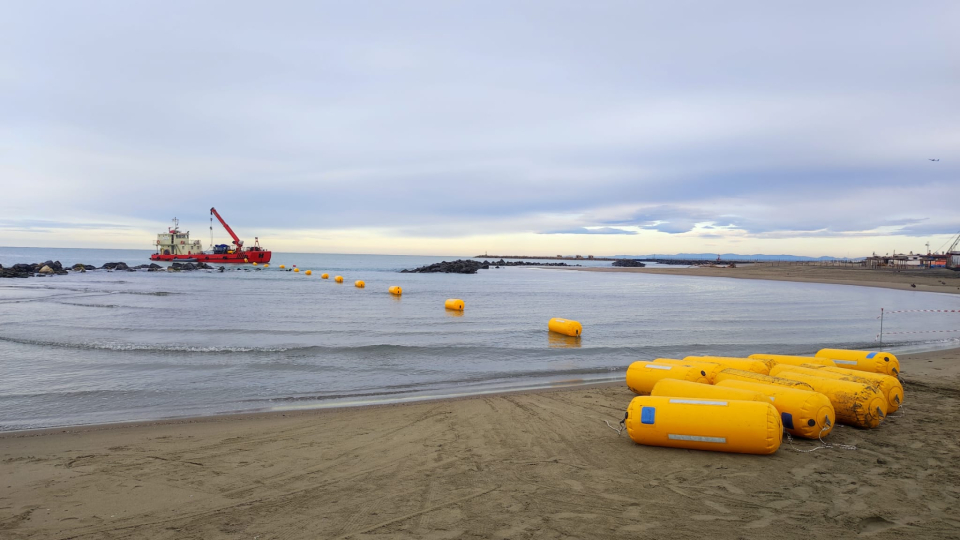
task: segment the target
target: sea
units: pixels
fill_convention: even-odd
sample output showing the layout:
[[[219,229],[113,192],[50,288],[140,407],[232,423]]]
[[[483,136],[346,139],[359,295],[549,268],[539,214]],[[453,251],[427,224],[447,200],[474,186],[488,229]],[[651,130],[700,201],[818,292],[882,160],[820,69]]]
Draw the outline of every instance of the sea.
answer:
[[[246,266],[224,271],[162,272],[98,270],[61,276],[0,280],[0,431],[251,412],[391,403],[529,389],[621,381],[631,361],[703,355],[743,356],[755,353],[811,354],[824,347],[874,349],[880,347],[881,308],[885,309],[883,347],[898,353],[956,347],[959,314],[928,311],[958,309],[960,296],[855,286],[630,273],[603,273],[527,267],[490,268],[473,275],[400,273],[404,269],[466,257],[275,253],[269,268]],[[148,263],[149,250],[0,248],[0,265],[58,260],[63,264]],[[555,316],[582,322],[581,339],[549,333],[546,325]],[[444,310],[444,301],[453,297],[465,301],[463,313]],[[584,266],[610,266],[609,261],[581,261]],[[387,293],[394,284],[404,289],[400,298]],[[354,287],[355,280],[365,280],[365,288]]]

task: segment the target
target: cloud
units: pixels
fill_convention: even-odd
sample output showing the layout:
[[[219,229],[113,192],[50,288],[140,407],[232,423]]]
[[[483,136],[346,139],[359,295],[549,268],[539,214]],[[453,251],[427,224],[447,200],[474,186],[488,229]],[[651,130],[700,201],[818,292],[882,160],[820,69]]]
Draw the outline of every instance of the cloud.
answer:
[[[315,231],[310,249],[322,250],[330,231],[357,230],[378,235],[385,250],[413,237],[466,238],[485,230],[503,234],[568,234],[570,242],[635,241],[625,236],[715,238],[748,243],[764,239],[847,239],[858,250],[864,237],[891,235],[919,237],[957,231],[955,178],[960,177],[960,78],[953,64],[960,37],[952,28],[953,2],[933,1],[921,12],[901,3],[879,2],[867,13],[854,5],[830,5],[831,16],[789,5],[734,2],[710,7],[611,1],[585,10],[575,2],[536,0],[504,8],[481,3],[417,1],[370,10],[357,4],[293,0],[278,8],[244,0],[187,6],[96,2],[60,6],[55,14],[30,1],[9,7],[0,27],[7,46],[0,49],[0,177],[5,181],[0,213],[6,231],[133,227],[160,230],[176,215],[188,228],[206,227],[210,205],[248,237],[263,232]]]
[[[548,231],[541,232],[538,234],[563,234],[586,235],[634,235],[639,234],[635,231],[627,230],[609,227],[587,228],[582,227],[573,229]]]

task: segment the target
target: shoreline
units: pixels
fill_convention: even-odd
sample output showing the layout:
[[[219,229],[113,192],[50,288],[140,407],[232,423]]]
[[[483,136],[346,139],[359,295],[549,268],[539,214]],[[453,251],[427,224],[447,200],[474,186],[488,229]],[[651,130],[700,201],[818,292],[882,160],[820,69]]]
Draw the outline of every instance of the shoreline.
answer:
[[[729,268],[699,267],[695,268],[649,268],[595,267],[550,267],[549,270],[557,270],[591,272],[638,273],[680,276],[710,277],[843,285],[884,288],[900,290],[960,294],[960,272],[945,270],[901,270],[848,268],[832,266],[803,266],[758,264]]]
[[[0,536],[7,538],[290,538],[430,538],[635,537],[811,539],[882,533],[913,537],[952,537],[959,526],[952,492],[960,482],[960,451],[951,427],[960,421],[960,348],[900,356],[906,388],[904,413],[892,415],[876,430],[838,427],[825,442],[856,446],[855,450],[819,447],[818,441],[785,440],[776,455],[754,456],[638,446],[603,423],[617,424],[634,395],[621,383],[469,397],[405,404],[205,417],[198,419],[0,434]]]

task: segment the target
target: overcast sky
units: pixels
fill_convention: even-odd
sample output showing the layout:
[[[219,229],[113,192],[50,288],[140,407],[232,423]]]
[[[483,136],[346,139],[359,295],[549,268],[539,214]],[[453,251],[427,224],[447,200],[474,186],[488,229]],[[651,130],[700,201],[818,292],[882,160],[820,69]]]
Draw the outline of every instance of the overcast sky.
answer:
[[[634,254],[685,252],[787,253],[846,256],[938,248],[960,229],[960,2],[593,2],[527,1],[493,2],[144,1],[86,2],[2,2],[0,45],[0,246],[148,247],[173,216],[207,243],[210,206],[215,206],[248,243],[256,234],[267,247],[282,251],[453,254],[495,253]]]

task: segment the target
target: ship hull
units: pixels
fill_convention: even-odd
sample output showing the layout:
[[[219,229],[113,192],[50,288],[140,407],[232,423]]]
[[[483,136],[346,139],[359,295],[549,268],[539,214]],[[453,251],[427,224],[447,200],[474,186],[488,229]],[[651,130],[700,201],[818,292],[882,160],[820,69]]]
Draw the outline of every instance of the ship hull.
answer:
[[[156,254],[151,255],[150,259],[153,261],[172,262],[201,262],[213,264],[222,264],[269,263],[273,252],[267,251],[244,251],[246,252],[231,254],[208,254],[200,253],[176,255]]]

